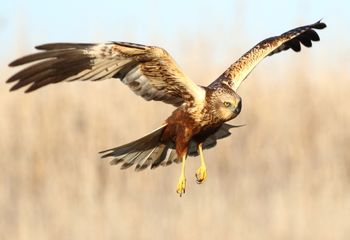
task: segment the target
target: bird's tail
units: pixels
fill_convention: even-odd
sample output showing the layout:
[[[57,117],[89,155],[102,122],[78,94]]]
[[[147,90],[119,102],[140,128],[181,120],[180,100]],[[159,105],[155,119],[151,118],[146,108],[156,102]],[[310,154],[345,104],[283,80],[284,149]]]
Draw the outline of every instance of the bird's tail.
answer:
[[[127,144],[114,148],[100,152],[102,154],[102,158],[111,157],[115,158],[109,162],[112,165],[122,164],[120,169],[125,169],[130,167],[135,164],[136,165],[135,170],[140,171],[145,169],[150,166],[153,168],[157,167],[161,165],[165,166],[177,161],[177,156],[175,151],[171,148],[170,144],[165,144],[160,142],[161,136],[164,130],[167,125],[165,124],[148,134],[141,138]]]

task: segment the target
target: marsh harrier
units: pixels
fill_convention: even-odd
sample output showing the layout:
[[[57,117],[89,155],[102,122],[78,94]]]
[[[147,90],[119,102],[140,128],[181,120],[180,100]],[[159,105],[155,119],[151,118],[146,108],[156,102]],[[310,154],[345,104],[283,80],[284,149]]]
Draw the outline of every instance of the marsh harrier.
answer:
[[[242,82],[259,62],[266,57],[290,49],[299,52],[301,48],[301,44],[307,47],[311,47],[313,41],[319,41],[319,37],[315,30],[325,28],[326,24],[320,21],[313,24],[296,28],[277,36],[265,39],[256,45],[234,63],[212,83],[206,87],[197,85],[183,73],[169,54],[162,48],[131,43],[121,42],[111,42],[99,44],[53,43],[36,46],[39,52],[17,59],[8,65],[12,67],[34,62],[8,79],[7,83],[15,83],[10,90],[28,87],[25,92],[30,92],[50,84],[66,81],[85,80],[98,81],[112,78],[120,80],[136,94],[147,100],[161,101],[176,107],[172,114],[166,119],[163,125],[149,134],[133,142],[101,152],[103,158],[112,157],[111,164],[121,164],[122,170],[136,164],[136,171],[161,166],[166,166],[174,162],[182,162],[181,172],[176,191],[181,196],[185,191],[186,184],[185,171],[185,163],[188,155],[200,156],[200,166],[196,172],[197,183],[201,183],[206,179],[207,173],[202,150],[215,146],[218,139],[224,138],[230,135],[230,129],[235,126],[224,123],[234,118],[240,113],[242,105],[242,99],[236,92]]]

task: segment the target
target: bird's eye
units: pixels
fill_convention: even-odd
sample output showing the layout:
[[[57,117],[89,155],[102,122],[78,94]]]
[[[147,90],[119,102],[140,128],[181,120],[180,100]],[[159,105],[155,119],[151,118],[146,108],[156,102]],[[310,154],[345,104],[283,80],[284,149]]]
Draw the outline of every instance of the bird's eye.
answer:
[[[224,102],[224,106],[227,107],[231,107],[231,103],[229,102]]]

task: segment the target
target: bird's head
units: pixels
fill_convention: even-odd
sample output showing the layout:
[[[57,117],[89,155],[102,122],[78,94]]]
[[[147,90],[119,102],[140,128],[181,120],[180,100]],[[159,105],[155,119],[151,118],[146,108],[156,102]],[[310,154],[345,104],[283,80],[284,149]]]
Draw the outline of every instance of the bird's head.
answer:
[[[242,102],[241,98],[237,93],[230,89],[218,89],[212,93],[211,101],[215,110],[216,113],[219,118],[225,121],[228,121],[236,117],[240,113],[242,106]]]

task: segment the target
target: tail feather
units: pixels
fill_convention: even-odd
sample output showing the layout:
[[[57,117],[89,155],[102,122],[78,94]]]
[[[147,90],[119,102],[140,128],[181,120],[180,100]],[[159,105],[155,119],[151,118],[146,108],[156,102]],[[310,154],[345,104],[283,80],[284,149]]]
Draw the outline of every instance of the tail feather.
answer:
[[[162,143],[160,141],[161,136],[164,130],[167,125],[164,125],[143,137],[127,144],[100,152],[102,154],[102,158],[113,157],[115,158],[109,164],[114,165],[121,164],[121,169],[126,169],[136,164],[135,171],[140,171],[145,169],[150,166],[153,168],[158,167],[165,159],[168,165],[176,159],[176,154],[168,154],[168,152],[171,148],[171,145]]]
[[[155,163],[159,161],[161,162],[165,159],[168,148],[166,145],[162,144],[153,149],[152,153],[146,158],[141,162],[143,163],[138,164],[135,169],[136,171],[140,171],[147,168],[147,167],[151,165],[151,169],[154,164]]]
[[[139,171],[143,169],[141,169],[142,162],[149,158],[149,156],[153,153],[154,149],[151,149],[141,152],[137,159],[136,158],[135,163],[137,163],[135,169],[135,171]]]
[[[131,152],[124,157],[123,158],[123,162],[124,162],[121,167],[121,169],[126,169],[132,166],[133,164],[134,166],[135,161],[137,158],[142,152]]]
[[[127,144],[114,148],[106,150],[100,152],[100,154],[105,154],[101,157],[103,158],[117,156],[121,156],[130,152],[141,151],[148,150],[153,148],[159,144],[160,137],[163,131],[166,126],[166,124],[141,138]]]
[[[169,147],[167,148],[171,150],[170,151],[166,151],[166,156],[165,154],[164,159],[161,159],[161,158],[157,161],[156,161],[151,165],[151,169],[153,169],[159,167],[160,165],[164,167],[165,167],[173,163],[173,162],[177,163],[181,162],[177,160],[177,155],[175,150]]]

